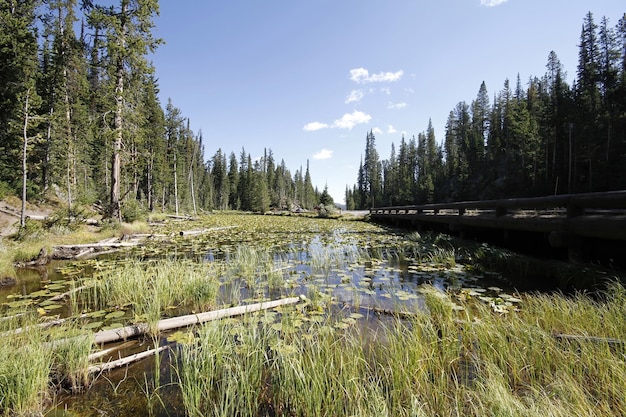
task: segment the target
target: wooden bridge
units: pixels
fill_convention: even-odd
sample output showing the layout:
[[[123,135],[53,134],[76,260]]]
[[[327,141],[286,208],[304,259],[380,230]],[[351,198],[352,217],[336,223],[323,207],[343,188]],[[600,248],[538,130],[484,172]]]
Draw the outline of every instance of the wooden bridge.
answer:
[[[559,195],[546,197],[459,202],[406,206],[384,207],[373,208],[369,211],[373,221],[420,229],[428,228],[444,232],[456,233],[463,237],[486,234],[498,238],[504,242],[510,241],[512,234],[538,237],[547,244],[547,248],[567,249],[570,258],[579,258],[591,249],[601,246],[617,249],[622,261],[626,261],[626,190],[609,192]]]

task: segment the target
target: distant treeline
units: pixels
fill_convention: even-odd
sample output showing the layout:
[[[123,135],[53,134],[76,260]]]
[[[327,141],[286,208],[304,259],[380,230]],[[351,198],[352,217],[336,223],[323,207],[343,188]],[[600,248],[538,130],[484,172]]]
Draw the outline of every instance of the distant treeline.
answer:
[[[426,132],[408,140],[402,137],[399,147],[392,144],[389,160],[381,160],[375,146],[375,138],[372,132],[367,134],[365,154],[360,166],[356,185],[346,189],[347,208],[367,208],[372,206],[418,204],[450,201],[520,197],[626,189],[626,13],[613,28],[604,16],[598,25],[590,11],[583,20],[579,46],[579,57],[576,80],[570,86],[566,81],[566,74],[555,52],[549,53],[546,73],[540,77],[531,77],[524,86],[518,75],[514,87],[507,79],[491,103],[485,82],[481,84],[476,99],[469,104],[462,100],[449,114],[443,141],[438,143],[430,122]]]
[[[112,218],[122,219],[126,207],[190,212],[194,210],[219,208],[263,211],[271,206],[313,208],[322,194],[313,188],[309,171],[301,168],[292,175],[283,162],[276,164],[271,150],[267,150],[263,158],[254,161],[243,148],[238,158],[233,152],[227,157],[220,148],[209,161],[204,161],[204,145],[201,132],[191,132],[189,119],[169,101],[164,110],[158,98],[158,87],[152,64],[147,59],[148,53],[154,52],[161,41],[152,37],[153,19],[158,12],[158,0],[120,0],[117,6],[101,6],[92,1],[61,0],[0,0],[0,197],[9,194],[21,195],[30,200],[50,196],[59,197],[70,206],[100,202]]]

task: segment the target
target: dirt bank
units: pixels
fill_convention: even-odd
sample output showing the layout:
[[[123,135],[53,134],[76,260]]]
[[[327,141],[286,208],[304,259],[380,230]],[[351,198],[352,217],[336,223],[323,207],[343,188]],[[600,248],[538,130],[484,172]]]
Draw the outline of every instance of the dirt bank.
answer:
[[[15,234],[19,226],[21,210],[21,202],[18,200],[14,201],[5,199],[0,201],[0,238],[1,238]],[[28,204],[26,211],[26,216],[37,219],[43,219],[52,211],[47,208],[43,208]]]

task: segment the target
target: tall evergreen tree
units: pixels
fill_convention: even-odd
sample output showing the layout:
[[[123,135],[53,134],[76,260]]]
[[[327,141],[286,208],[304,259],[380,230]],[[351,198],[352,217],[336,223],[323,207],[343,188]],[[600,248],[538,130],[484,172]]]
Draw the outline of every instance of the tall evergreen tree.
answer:
[[[12,1],[2,0],[0,4],[0,69],[0,181],[8,184],[16,191],[21,188],[22,183],[14,173],[23,171],[22,159],[24,139],[29,137],[30,133],[24,134],[24,125],[28,117],[36,106],[38,94],[35,88],[38,62],[37,57],[37,30],[36,11],[39,4],[37,0]]]
[[[141,79],[140,75],[149,74],[153,71],[151,64],[147,61],[146,56],[149,52],[153,52],[160,41],[152,36],[151,32],[154,26],[152,19],[159,13],[158,0],[120,0],[119,8],[112,6],[108,7],[98,6],[92,7],[89,14],[89,20],[92,27],[104,28],[109,39],[107,43],[107,59],[110,64],[108,68],[113,86],[113,96],[114,132],[112,141],[110,207],[109,214],[112,218],[121,219],[121,213],[122,151],[125,133],[128,128],[123,122],[128,119],[125,103],[129,102],[132,95],[132,82]]]

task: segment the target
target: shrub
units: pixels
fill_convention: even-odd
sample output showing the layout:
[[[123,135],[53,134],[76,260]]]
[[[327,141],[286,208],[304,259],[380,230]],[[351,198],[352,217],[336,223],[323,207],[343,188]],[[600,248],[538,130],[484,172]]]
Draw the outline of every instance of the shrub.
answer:
[[[146,217],[146,213],[144,209],[138,200],[135,199],[125,200],[122,206],[122,217],[125,222],[130,223],[141,219]]]

